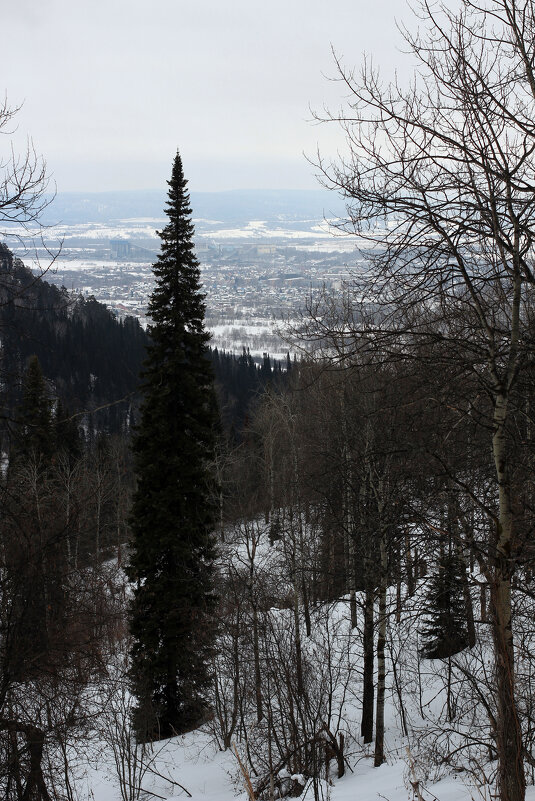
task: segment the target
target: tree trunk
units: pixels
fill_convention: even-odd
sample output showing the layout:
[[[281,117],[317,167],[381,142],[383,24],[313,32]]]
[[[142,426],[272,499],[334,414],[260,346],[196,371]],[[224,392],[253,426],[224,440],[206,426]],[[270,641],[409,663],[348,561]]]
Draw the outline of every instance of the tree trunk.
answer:
[[[522,735],[515,695],[514,654],[512,627],[511,578],[514,569],[513,540],[513,517],[510,485],[507,466],[505,422],[507,414],[507,398],[499,393],[495,400],[493,446],[493,451],[499,490],[499,517],[498,521],[493,582],[491,588],[492,619],[496,666],[497,698],[497,722],[496,743],[498,755],[498,794],[501,801],[523,801],[525,794],[525,782]]]
[[[381,534],[380,547],[380,566],[381,564],[379,595],[378,630],[377,653],[378,677],[377,686],[376,721],[376,732],[374,762],[374,766],[378,767],[385,761],[384,752],[384,716],[385,694],[385,679],[386,675],[385,662],[386,616],[387,572],[387,556],[384,529]]]
[[[413,559],[410,546],[410,538],[408,529],[405,530],[405,550],[406,564],[407,586],[407,591],[409,596],[412,597],[415,591],[414,568]]]
[[[309,601],[309,594],[305,579],[303,572],[302,571],[301,582],[301,588],[303,601],[304,617],[305,621],[306,633],[307,637],[311,637],[311,621]]]
[[[293,594],[294,598],[294,603],[293,607],[294,615],[295,637],[296,659],[297,694],[299,699],[303,699],[304,689],[302,659],[302,651],[300,627],[299,598],[296,584],[294,584],[294,590]]]
[[[261,677],[260,660],[258,621],[258,616],[256,602],[253,602],[253,643],[255,674],[255,692],[257,719],[258,723],[262,720],[263,716],[262,689]]]
[[[363,687],[361,733],[365,744],[373,741],[374,694],[374,678],[373,674],[374,666],[374,594],[371,579],[368,575],[366,581],[363,638]],[[368,564],[366,570],[370,570]]]
[[[464,569],[462,574],[463,578],[463,593],[466,610],[467,623],[468,643],[469,648],[473,648],[476,643],[476,631],[475,626],[473,605],[466,569]],[[463,567],[464,565],[464,559],[463,561]]]

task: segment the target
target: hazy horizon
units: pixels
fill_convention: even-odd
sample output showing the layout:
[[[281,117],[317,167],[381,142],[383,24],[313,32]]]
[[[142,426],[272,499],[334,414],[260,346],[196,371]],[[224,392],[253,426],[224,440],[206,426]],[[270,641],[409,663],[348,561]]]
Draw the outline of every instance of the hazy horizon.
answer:
[[[340,195],[320,187],[313,189],[275,189],[267,188],[222,190],[213,192],[192,190],[190,194],[194,219],[248,220],[255,219],[275,219],[281,216],[293,219],[308,217],[318,219],[326,217],[340,216],[344,214],[344,202]],[[94,191],[65,191],[49,196],[50,201],[41,218],[44,224],[49,225],[142,218],[165,219],[166,187],[147,189]]]

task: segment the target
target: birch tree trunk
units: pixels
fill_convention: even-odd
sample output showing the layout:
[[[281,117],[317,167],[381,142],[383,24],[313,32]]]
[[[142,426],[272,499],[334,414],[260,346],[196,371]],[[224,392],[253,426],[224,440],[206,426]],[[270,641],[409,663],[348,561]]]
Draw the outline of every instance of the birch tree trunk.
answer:
[[[374,693],[374,591],[369,574],[370,566],[366,564],[366,581],[363,636],[363,685],[361,731],[364,743],[370,743],[373,739]]]
[[[521,724],[519,720],[515,691],[514,653],[512,625],[511,580],[514,567],[513,538],[513,518],[510,481],[508,473],[505,426],[507,415],[507,398],[499,393],[495,401],[493,447],[493,453],[499,489],[499,513],[497,527],[494,574],[491,589],[492,622],[496,664],[497,699],[497,718],[498,784],[500,801],[523,801],[525,794],[525,780]]]

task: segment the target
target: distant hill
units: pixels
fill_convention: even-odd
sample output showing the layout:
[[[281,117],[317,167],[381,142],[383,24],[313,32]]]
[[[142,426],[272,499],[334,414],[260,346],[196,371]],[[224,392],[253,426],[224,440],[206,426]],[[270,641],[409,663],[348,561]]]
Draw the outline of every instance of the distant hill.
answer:
[[[38,278],[4,246],[0,244],[0,325],[2,345],[0,364],[1,370],[1,405],[3,416],[11,417],[20,400],[20,381],[30,356],[37,355],[45,377],[54,385],[55,393],[72,413],[87,412],[79,422],[99,430],[118,431],[131,421],[141,365],[144,358],[147,335],[135,318],[118,319],[108,309],[93,298],[83,299]]]
[[[235,190],[223,192],[192,192],[191,199],[194,218],[217,220],[227,223],[259,219],[269,221],[284,219],[289,220],[312,219],[320,220],[325,217],[342,216],[345,208],[343,200],[335,193],[320,189],[316,190]],[[162,219],[166,196],[165,190],[91,193],[58,193],[44,213],[43,222],[48,225],[57,223],[74,224],[96,222],[107,223],[128,218],[151,218]]]

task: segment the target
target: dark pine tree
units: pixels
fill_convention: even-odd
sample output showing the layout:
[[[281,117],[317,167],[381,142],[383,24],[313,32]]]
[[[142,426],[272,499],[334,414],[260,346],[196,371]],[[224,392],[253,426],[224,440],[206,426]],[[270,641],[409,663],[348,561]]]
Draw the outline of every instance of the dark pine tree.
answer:
[[[422,644],[421,653],[424,658],[436,658],[445,659],[454,655],[467,647],[469,642],[466,605],[464,596],[462,571],[466,570],[458,556],[454,553],[441,556],[437,571],[429,581],[426,606],[427,618],[426,624],[422,632]]]
[[[154,268],[156,283],[149,305],[150,342],[142,375],[144,399],[134,442],[135,467],[138,481],[131,518],[133,537],[129,574],[135,585],[131,624],[133,638],[131,680],[137,704],[134,722],[139,738],[152,740],[167,737],[193,727],[205,718],[207,707],[206,697],[212,641],[213,579],[215,496],[210,467],[218,424],[212,373],[207,348],[209,336],[204,329],[204,296],[201,292],[199,264],[194,253],[191,211],[180,157],[177,152],[173,165],[166,208],[169,221],[160,233],[161,251]]]
[[[51,394],[38,359],[35,355],[29,359],[27,368],[22,378],[22,400],[18,411],[13,443],[10,452],[5,493],[2,497],[2,522],[0,537],[3,544],[3,568],[6,574],[5,588],[9,587],[10,622],[7,627],[16,645],[12,651],[9,646],[3,655],[11,662],[9,669],[18,681],[38,673],[58,660],[58,644],[63,637],[65,622],[63,559],[60,543],[60,532],[54,526],[55,512],[50,491],[55,444]]]
[[[46,458],[50,456],[53,445],[53,433],[50,397],[40,364],[37,356],[33,355],[29,360],[27,369],[23,377],[23,396],[19,415],[18,450],[27,457],[31,454],[37,459]],[[14,457],[19,455],[15,450]]]

